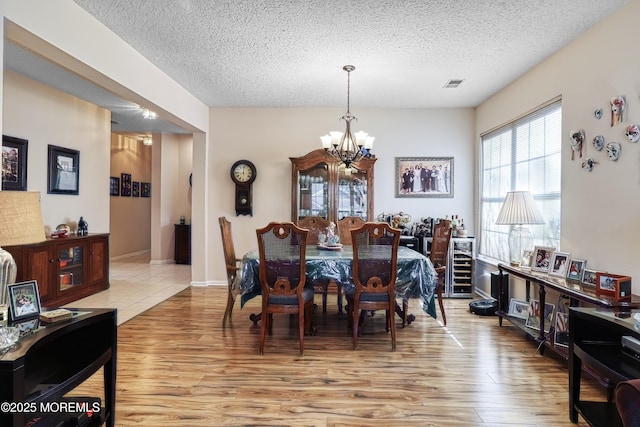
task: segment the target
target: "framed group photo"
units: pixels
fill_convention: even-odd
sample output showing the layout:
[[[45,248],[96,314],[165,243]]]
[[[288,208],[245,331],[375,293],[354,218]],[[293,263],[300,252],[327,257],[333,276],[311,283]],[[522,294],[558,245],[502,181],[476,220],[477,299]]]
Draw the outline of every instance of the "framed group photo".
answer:
[[[453,198],[454,168],[454,157],[395,157],[395,198],[428,197],[432,197]]]
[[[11,319],[15,321],[38,316],[41,310],[39,294],[36,281],[32,279],[32,281],[21,282],[13,284],[7,286],[9,297],[10,315]]]
[[[79,151],[52,145],[48,145],[48,194],[58,194],[79,195]]]
[[[2,190],[9,191],[27,191],[27,157],[28,141],[23,139],[2,135]]]
[[[585,268],[583,271],[582,275],[581,284],[583,285],[592,286],[596,286],[597,275],[597,271],[595,270]]]

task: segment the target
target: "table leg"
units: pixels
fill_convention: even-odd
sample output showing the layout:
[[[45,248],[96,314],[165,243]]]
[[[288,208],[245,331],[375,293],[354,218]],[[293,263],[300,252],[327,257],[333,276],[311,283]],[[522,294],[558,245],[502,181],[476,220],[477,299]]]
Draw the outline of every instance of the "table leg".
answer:
[[[545,333],[544,329],[545,329],[545,302],[546,291],[544,286],[540,285],[539,290],[539,300],[540,308],[539,306],[540,316],[540,325],[539,323],[540,328],[538,340],[539,344],[539,353],[543,356],[545,347],[544,345],[546,340]]]
[[[395,306],[395,313],[403,320],[402,325],[404,328],[405,324],[409,325],[414,321],[416,317],[412,314],[408,314],[408,304],[406,300],[403,300],[403,303],[402,308],[396,301]]]

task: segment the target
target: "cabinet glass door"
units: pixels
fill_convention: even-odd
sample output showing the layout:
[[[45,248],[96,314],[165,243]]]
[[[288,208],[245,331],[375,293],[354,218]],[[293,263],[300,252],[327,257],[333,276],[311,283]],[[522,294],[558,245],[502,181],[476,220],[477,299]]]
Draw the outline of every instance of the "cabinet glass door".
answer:
[[[298,196],[297,217],[300,219],[309,216],[316,216],[328,218],[329,189],[328,172],[328,167],[326,163],[321,163],[309,169],[299,171],[297,188]]]
[[[367,215],[368,197],[367,190],[367,173],[353,168],[349,170],[345,169],[344,163],[338,168],[338,220],[351,216],[359,217],[367,221]]]
[[[84,250],[83,246],[70,245],[68,246],[59,247],[58,257],[59,267],[59,289],[58,287],[59,292],[63,292],[85,284],[83,275],[84,269]]]

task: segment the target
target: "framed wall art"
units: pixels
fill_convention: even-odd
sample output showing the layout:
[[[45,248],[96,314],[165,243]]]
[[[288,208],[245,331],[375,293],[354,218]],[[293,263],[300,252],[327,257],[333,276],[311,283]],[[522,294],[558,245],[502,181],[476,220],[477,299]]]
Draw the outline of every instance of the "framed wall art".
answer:
[[[26,191],[27,187],[27,155],[28,141],[23,139],[2,135],[2,190],[19,191]]]
[[[119,196],[120,188],[120,178],[116,177],[110,177],[110,196]]]
[[[121,185],[120,194],[121,196],[130,197],[131,195],[132,188],[131,181],[131,174],[126,173],[122,173],[121,176]]]
[[[79,151],[62,147],[52,145],[48,145],[48,194],[58,194],[79,195]]]
[[[546,272],[548,273],[550,269],[552,255],[555,250],[554,247],[539,246],[535,246],[532,254],[531,269],[534,271]]]
[[[149,198],[151,194],[151,183],[145,182],[141,182],[141,197],[145,198]]]
[[[9,302],[11,315],[11,320],[19,320],[38,316],[41,310],[39,295],[36,281],[32,280],[8,285]]]
[[[454,183],[454,157],[395,157],[395,198],[428,197],[432,197],[453,198],[454,193],[453,189]]]
[[[135,181],[133,182],[132,183],[132,197],[140,197],[140,182]]]

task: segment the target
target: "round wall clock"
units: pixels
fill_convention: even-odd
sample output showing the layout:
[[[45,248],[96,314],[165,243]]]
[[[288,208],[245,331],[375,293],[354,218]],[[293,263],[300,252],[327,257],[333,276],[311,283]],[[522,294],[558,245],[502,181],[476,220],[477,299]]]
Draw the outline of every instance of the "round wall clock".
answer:
[[[255,165],[251,162],[247,160],[239,160],[232,165],[230,173],[232,180],[238,185],[250,185],[255,180],[257,173]]]
[[[230,170],[230,174],[232,181],[236,184],[235,199],[235,205],[236,215],[252,215],[252,196],[251,185],[255,180],[257,176],[257,171],[255,165],[251,162],[247,160],[237,160],[232,166]]]
[[[614,160],[614,161],[619,159],[621,152],[621,144],[620,144],[616,142],[611,142],[607,144],[606,148],[609,159]]]

